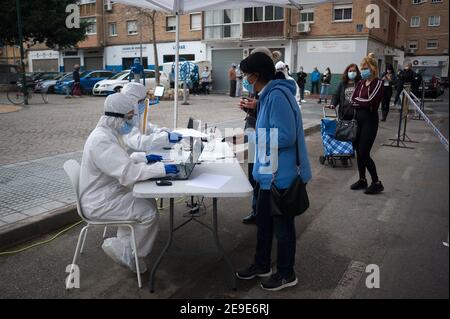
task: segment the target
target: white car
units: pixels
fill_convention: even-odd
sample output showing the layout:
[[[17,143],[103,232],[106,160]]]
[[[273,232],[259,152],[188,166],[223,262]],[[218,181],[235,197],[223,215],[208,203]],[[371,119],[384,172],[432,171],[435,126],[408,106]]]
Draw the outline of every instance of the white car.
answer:
[[[126,70],[118,73],[109,79],[100,81],[94,85],[93,90],[93,95],[99,96],[103,96],[111,94],[120,92],[125,84],[129,83],[130,70]],[[156,86],[155,71],[146,69],[145,71],[145,84],[147,88],[155,88]],[[160,72],[160,81],[161,85],[168,89],[170,85],[168,77],[164,73]],[[141,79],[141,83],[143,84],[143,79]]]

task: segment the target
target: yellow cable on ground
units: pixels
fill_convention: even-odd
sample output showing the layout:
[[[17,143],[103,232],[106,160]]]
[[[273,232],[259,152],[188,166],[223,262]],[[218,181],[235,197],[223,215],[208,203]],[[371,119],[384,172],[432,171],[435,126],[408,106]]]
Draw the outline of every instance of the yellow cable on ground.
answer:
[[[0,256],[10,255],[20,253],[35,247],[47,244],[53,241],[63,234],[75,227],[83,223],[83,221],[79,221],[65,229],[61,231],[51,238],[47,240],[33,244],[17,250],[12,251],[0,252]],[[181,198],[181,199],[175,202],[176,203],[182,202],[186,198]],[[158,208],[158,210],[163,210],[169,207],[170,206],[165,206],[167,207]]]
[[[17,250],[4,252],[0,252],[0,256],[6,255],[10,255],[15,254],[28,250],[32,248],[46,244],[51,242],[57,238],[64,233],[77,226],[83,222],[84,221],[80,221],[76,223],[65,229],[61,231],[51,238],[47,240],[33,244],[29,246]]]

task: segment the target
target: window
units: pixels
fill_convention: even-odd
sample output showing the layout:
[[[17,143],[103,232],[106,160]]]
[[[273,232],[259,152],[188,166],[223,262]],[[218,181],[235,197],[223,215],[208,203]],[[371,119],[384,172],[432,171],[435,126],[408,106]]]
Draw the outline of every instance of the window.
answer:
[[[431,0],[432,5],[433,4],[438,3],[442,3],[442,0]]]
[[[95,35],[97,33],[96,22],[96,18],[87,18],[83,19],[83,21],[88,23],[88,25],[86,29],[86,34],[89,35]]]
[[[352,5],[341,5],[339,6],[335,6],[333,10],[333,21],[337,22],[340,21],[345,22],[352,21]]]
[[[168,32],[172,32],[176,31],[176,17],[174,16],[170,16],[166,17],[166,31]]]
[[[425,2],[424,0],[412,0],[412,4],[415,5],[421,4]]]
[[[427,49],[438,49],[438,41],[436,40],[427,40]]]
[[[201,30],[202,26],[202,17],[201,13],[190,14],[190,30]]]
[[[440,26],[440,16],[430,16],[428,19],[428,26]]]
[[[127,31],[128,35],[137,35],[138,33],[138,22],[134,20],[132,21],[128,21],[127,24]]]
[[[410,50],[417,50],[418,48],[418,41],[410,41],[408,45]]]
[[[268,6],[263,7],[259,7],[245,8],[244,13],[244,22],[259,22],[280,21],[284,20],[284,10],[282,7]]]
[[[208,39],[235,38],[239,38],[241,29],[241,9],[228,9],[226,10],[220,10],[206,11],[204,15],[205,23],[204,30],[205,28],[205,38]]]
[[[420,27],[420,17],[418,16],[415,16],[411,17],[410,27]]]
[[[117,24],[115,23],[109,23],[109,36],[115,36],[119,35],[117,33]]]
[[[300,22],[303,22],[314,23],[314,11],[309,11],[303,10],[300,14]]]

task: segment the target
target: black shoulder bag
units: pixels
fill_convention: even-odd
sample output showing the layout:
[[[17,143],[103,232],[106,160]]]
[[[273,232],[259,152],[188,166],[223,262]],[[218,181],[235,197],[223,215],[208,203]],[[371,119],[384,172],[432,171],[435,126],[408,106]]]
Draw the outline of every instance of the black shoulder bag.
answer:
[[[352,120],[344,120],[340,118],[338,120],[336,124],[335,137],[336,140],[347,142],[353,142],[356,140],[358,129],[358,124],[356,118],[356,110],[354,110],[354,115]]]
[[[289,188],[281,191],[275,186],[275,172],[273,176],[271,188],[271,208],[273,216],[281,216],[294,217],[303,214],[309,207],[310,203],[305,184],[302,179],[299,172],[300,168],[300,161],[298,141],[298,128],[296,131],[297,136],[296,143],[296,154],[297,176]],[[291,102],[289,103],[291,107],[292,108]],[[295,119],[295,111],[294,114]]]

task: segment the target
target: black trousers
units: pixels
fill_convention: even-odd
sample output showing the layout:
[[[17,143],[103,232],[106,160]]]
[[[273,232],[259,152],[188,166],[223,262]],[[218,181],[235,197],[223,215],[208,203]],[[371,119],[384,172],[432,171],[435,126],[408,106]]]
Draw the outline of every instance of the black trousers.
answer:
[[[255,258],[255,265],[263,269],[270,269],[271,263],[271,256],[272,244],[274,233],[277,240],[277,272],[284,278],[288,278],[294,273],[294,269],[296,249],[296,241],[295,218],[282,216],[272,216],[271,211],[270,190],[260,190],[258,195],[257,204],[257,242]]]
[[[393,91],[392,86],[385,86],[384,89],[384,94],[382,104],[382,115],[383,119],[386,119],[390,110],[390,103],[393,93]]]
[[[257,206],[257,202],[258,190],[259,192],[258,186],[255,180],[254,180],[252,172],[253,172],[254,163],[250,163],[249,161],[248,166],[248,175],[249,181],[254,190],[253,189],[252,206],[252,216],[256,216],[257,215],[257,211],[256,206]]]
[[[311,94],[319,94],[319,82],[312,82],[311,89]]]
[[[358,108],[357,112],[358,132],[357,137],[353,145],[357,155],[357,160],[360,179],[366,179],[366,168],[371,176],[373,182],[379,182],[376,166],[370,155],[371,150],[375,141],[377,135],[379,122],[378,111],[371,112],[369,109]]]
[[[236,97],[236,93],[237,81],[235,80],[230,80],[230,97]]]

